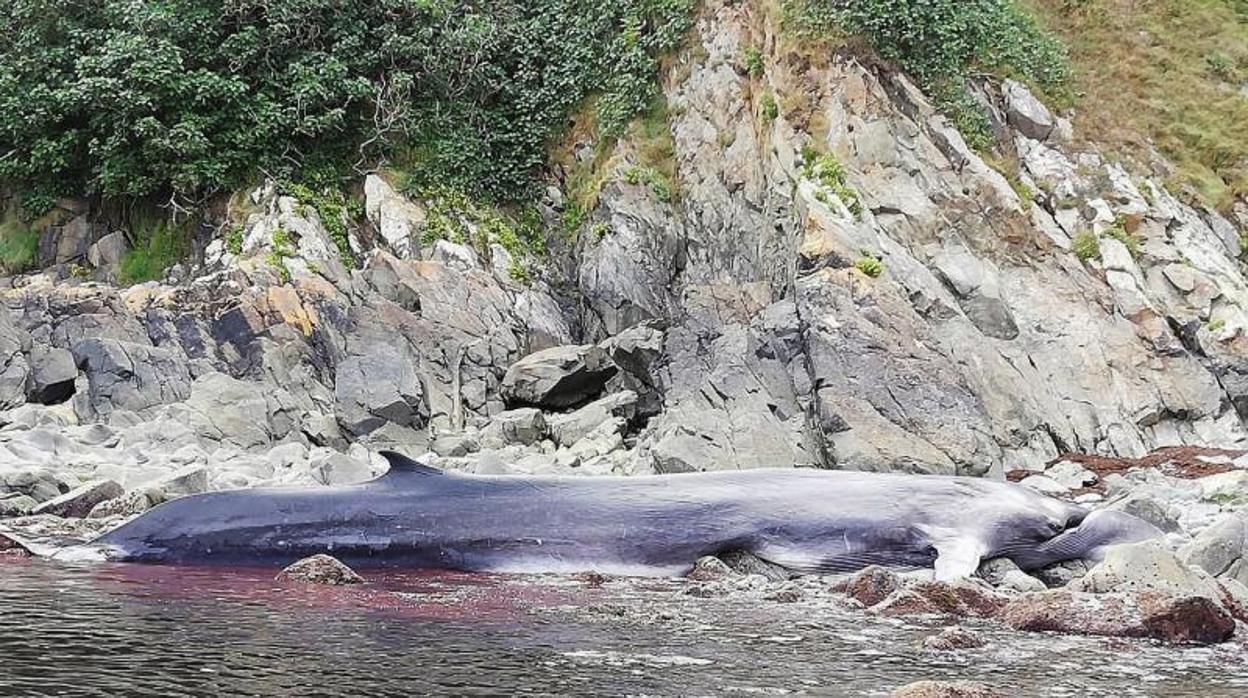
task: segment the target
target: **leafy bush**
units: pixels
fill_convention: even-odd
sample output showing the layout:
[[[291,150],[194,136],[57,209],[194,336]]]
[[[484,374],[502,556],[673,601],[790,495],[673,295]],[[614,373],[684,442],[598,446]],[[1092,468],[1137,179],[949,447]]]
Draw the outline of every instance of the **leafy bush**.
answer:
[[[744,61],[747,72],[751,77],[757,78],[763,76],[765,69],[765,65],[761,51],[756,47],[751,46],[746,49],[744,55]]]
[[[693,0],[626,0],[601,4],[574,0],[503,0],[487,3],[447,0],[235,0],[97,1],[10,0],[0,37],[0,179],[40,195],[96,193],[111,197],[174,193],[193,195],[236,187],[260,172],[310,183],[316,191],[333,184],[351,167],[392,153],[426,182],[450,184],[484,198],[511,199],[526,196],[543,161],[544,146],[573,106],[596,94],[604,132],[618,132],[651,101],[658,55],[677,46],[690,26]]]
[[[763,119],[767,122],[775,121],[779,114],[779,108],[773,94],[769,91],[763,93],[761,100],[761,111]]]

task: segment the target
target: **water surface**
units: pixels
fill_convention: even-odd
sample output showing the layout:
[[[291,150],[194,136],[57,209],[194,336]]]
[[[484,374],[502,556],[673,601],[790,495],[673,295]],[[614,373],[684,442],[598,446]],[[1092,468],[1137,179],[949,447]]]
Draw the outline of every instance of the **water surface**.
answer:
[[[1013,633],[986,625],[975,628],[989,643],[982,649],[949,654],[919,650],[920,639],[939,630],[939,622],[904,622],[870,617],[828,596],[809,593],[793,604],[762,600],[760,593],[696,599],[682,581],[610,580],[601,585],[585,579],[441,574],[369,575],[369,586],[333,589],[275,582],[271,570],[218,570],[116,565],[76,565],[0,557],[0,696],[417,695],[783,695],[878,696],[910,681],[958,677],[986,681],[1014,696],[1248,696],[1248,662],[1243,644],[1228,644],[1213,648],[1166,648],[1147,643]]]

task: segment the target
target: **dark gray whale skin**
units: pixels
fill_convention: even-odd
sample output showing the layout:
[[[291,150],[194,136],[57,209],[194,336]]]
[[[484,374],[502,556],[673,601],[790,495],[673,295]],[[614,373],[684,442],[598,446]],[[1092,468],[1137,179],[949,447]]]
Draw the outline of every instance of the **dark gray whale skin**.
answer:
[[[936,567],[938,579],[971,575],[981,559],[1005,555],[1031,568],[1061,559],[1092,557],[1105,545],[1161,535],[1145,523],[1124,514],[1099,516],[1016,485],[976,478],[903,475],[803,469],[776,469],[639,477],[545,477],[465,475],[438,471],[393,452],[382,452],[392,467],[383,477],[358,485],[324,488],[238,490],[195,495],[162,504],[89,544],[110,560],[166,564],[283,565],[316,553],[328,553],[353,566],[508,572],[599,572],[643,576],[684,574],[701,555],[743,550],[799,572],[847,572],[873,564],[907,568]]]

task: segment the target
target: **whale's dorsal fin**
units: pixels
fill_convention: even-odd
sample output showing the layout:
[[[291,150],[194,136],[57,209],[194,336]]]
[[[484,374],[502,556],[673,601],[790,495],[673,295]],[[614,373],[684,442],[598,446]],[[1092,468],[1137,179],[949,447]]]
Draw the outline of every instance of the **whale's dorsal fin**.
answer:
[[[395,475],[426,476],[440,476],[445,475],[444,471],[421,463],[397,452],[387,450],[383,450],[378,453],[387,460],[390,468],[384,477]]]

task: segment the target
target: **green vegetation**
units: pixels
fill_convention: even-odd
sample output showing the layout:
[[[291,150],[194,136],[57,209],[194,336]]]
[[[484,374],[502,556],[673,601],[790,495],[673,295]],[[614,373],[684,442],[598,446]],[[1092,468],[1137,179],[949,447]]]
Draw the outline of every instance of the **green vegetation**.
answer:
[[[1108,145],[1110,150],[1133,155],[1145,162],[1154,143],[1177,167],[1173,184],[1189,190],[1208,203],[1224,207],[1248,192],[1248,100],[1239,92],[1248,71],[1248,6],[1240,0],[1154,0],[1126,3],[1119,0],[1025,0],[1044,23],[1068,44],[1077,75],[1076,86],[1082,97],[1077,103],[1076,125],[1079,135]]]
[[[858,35],[867,39],[878,54],[907,71],[953,121],[973,147],[986,151],[993,143],[986,115],[965,89],[967,78],[983,73],[1020,78],[1051,94],[1063,94],[1071,71],[1063,46],[1039,28],[1032,16],[1011,0],[788,0],[784,3],[785,27],[803,39],[823,32],[835,37]]]
[[[271,249],[265,260],[277,271],[281,283],[289,283],[291,279],[291,274],[285,260],[295,255],[295,248],[289,234],[286,230],[279,228],[272,235]]]
[[[803,149],[804,168],[803,173],[806,178],[820,185],[836,196],[856,218],[862,214],[862,206],[858,194],[846,181],[846,173],[843,165],[831,154],[820,154],[808,147]],[[826,203],[826,198],[819,199]],[[819,192],[815,195],[818,199]]]
[[[1225,318],[1219,318],[1208,322],[1207,327],[1208,331],[1215,333],[1219,332],[1225,327],[1226,323]]]
[[[227,251],[231,254],[237,256],[242,254],[245,235],[245,231],[244,227],[240,225],[235,225],[228,232],[225,239],[225,244]]]
[[[878,278],[883,272],[884,268],[882,263],[878,258],[871,254],[864,252],[862,256],[855,261],[854,266],[858,271],[871,278]]]
[[[356,200],[349,201],[339,188],[327,188],[318,192],[305,185],[288,182],[283,188],[289,194],[299,200],[302,204],[314,207],[319,219],[337,248],[341,261],[348,270],[356,266],[355,259],[350,247],[348,232],[348,222],[352,219],[358,219],[363,217],[362,205]]]
[[[527,198],[544,161],[544,144],[564,129],[568,112],[592,96],[603,133],[618,135],[652,101],[658,56],[678,46],[692,22],[693,0],[623,0],[606,4],[571,0],[503,0],[487,3],[441,0],[398,1],[292,0],[281,2],[200,0],[63,2],[56,0],[11,0],[0,39],[0,182],[45,197],[62,193],[131,197],[176,193],[190,197],[241,186],[260,172],[304,183],[320,192],[360,166],[388,155],[423,183],[450,185],[489,201]]]
[[[1112,225],[1103,231],[1104,235],[1120,242],[1126,247],[1132,258],[1138,258],[1140,241],[1136,236],[1127,230],[1127,223],[1125,219],[1120,216],[1116,219]]]
[[[1099,240],[1095,234],[1090,232],[1083,232],[1076,235],[1072,241],[1072,250],[1079,259],[1085,262],[1094,259],[1100,259],[1101,255]]]
[[[779,114],[779,108],[773,94],[769,91],[765,91],[761,98],[761,112],[763,119],[767,122],[775,121]]]
[[[761,52],[757,47],[751,46],[746,49],[744,55],[744,62],[747,72],[751,77],[758,78],[763,76],[765,69],[763,57]]]
[[[0,222],[0,272],[7,274],[17,274],[34,266],[36,260],[39,238],[39,233],[22,219],[15,207],[5,212]]]
[[[167,269],[179,261],[187,252],[187,227],[160,222],[153,224],[141,224],[137,226],[141,231],[134,234],[131,248],[122,257],[119,264],[118,279],[122,284],[135,284],[162,278]]]
[[[611,230],[610,226],[604,222],[599,222],[592,225],[591,232],[595,241],[601,241]]]
[[[436,186],[411,192],[426,204],[426,226],[423,243],[430,244],[439,239],[472,246],[480,255],[489,257],[491,243],[500,245],[512,256],[511,277],[524,283],[530,277],[524,261],[530,257],[542,257],[545,253],[545,241],[542,232],[540,216],[534,207],[524,207],[513,212],[477,202],[462,191],[446,186]]]

